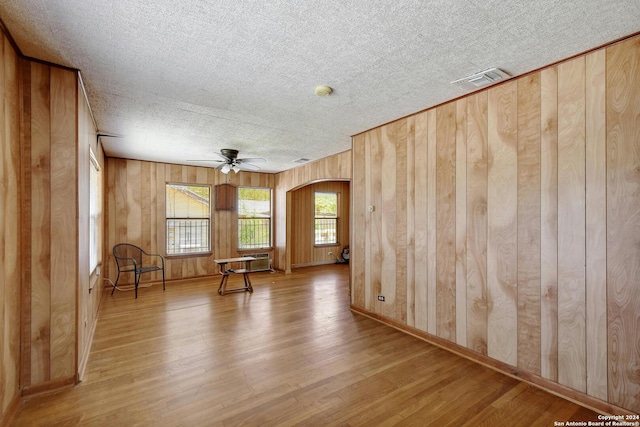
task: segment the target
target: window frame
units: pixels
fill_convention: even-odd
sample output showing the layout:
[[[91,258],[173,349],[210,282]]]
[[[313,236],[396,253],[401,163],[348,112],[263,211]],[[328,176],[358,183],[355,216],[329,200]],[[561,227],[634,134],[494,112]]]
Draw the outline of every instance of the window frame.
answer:
[[[314,191],[314,206],[313,237],[314,247],[340,246],[339,234],[340,224],[340,193],[333,191]],[[336,199],[336,208],[335,217],[329,216],[317,216],[317,212],[316,205],[317,201],[316,196],[318,194],[331,194],[335,195]],[[327,220],[330,219],[334,220],[335,224],[335,241],[331,242],[318,242],[317,239],[317,232],[316,232],[318,220]]]
[[[165,237],[164,252],[166,257],[185,257],[209,255],[212,253],[213,242],[213,225],[212,202],[212,188],[211,184],[175,182],[165,182],[165,207],[164,211],[165,215]],[[169,187],[202,187],[208,189],[208,216],[201,217],[188,215],[189,216],[169,216]],[[170,244],[169,221],[190,221],[193,220],[207,220],[207,237],[201,240],[206,241],[207,246],[204,250],[190,251],[186,252],[184,251],[176,252],[175,248],[170,253],[169,242]]]
[[[237,251],[240,252],[266,250],[271,250],[273,247],[273,189],[269,187],[243,186],[239,186],[236,197],[237,209],[237,237],[236,241],[237,247]],[[269,214],[268,218],[257,216],[249,216],[240,213],[241,209],[241,197],[241,193],[243,189],[267,190],[269,193]],[[263,220],[267,218],[269,224],[267,228],[269,234],[268,237],[268,241],[266,246],[248,246],[250,247],[243,246],[240,240],[242,235],[241,230],[241,220]]]

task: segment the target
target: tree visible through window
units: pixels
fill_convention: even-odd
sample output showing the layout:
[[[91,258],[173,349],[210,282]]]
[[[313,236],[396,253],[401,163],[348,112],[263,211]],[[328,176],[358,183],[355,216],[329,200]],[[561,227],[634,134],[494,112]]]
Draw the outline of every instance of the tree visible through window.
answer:
[[[238,192],[238,249],[258,249],[271,247],[271,189],[267,188],[247,187],[239,187]]]
[[[338,244],[337,236],[338,222],[338,193],[332,192],[315,192],[315,225],[314,229],[315,235],[315,245]]]
[[[205,185],[166,184],[166,244],[167,255],[180,254],[211,252],[210,215],[210,187]]]

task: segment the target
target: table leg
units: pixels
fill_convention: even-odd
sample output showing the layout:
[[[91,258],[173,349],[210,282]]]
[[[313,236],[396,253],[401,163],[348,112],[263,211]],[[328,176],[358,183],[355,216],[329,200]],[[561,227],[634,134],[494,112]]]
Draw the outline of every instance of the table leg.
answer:
[[[252,293],[253,291],[253,290],[248,273],[243,273],[245,286],[245,289]]]
[[[226,286],[226,281],[228,277],[228,273],[223,273],[221,281],[218,289],[218,293],[221,295],[224,295],[224,291]]]

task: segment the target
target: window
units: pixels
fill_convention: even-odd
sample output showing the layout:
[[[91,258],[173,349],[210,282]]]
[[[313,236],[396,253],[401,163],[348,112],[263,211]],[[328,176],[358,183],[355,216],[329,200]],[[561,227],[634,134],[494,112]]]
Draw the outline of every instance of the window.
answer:
[[[167,255],[202,253],[211,251],[210,187],[205,185],[166,184],[166,251]]]
[[[101,225],[102,221],[102,177],[99,164],[90,148],[90,182],[89,186],[90,196],[90,226],[90,244],[89,242],[90,255],[89,259],[90,263],[90,267],[89,272],[93,273],[102,261],[102,253],[100,249],[102,245],[102,229]]]
[[[338,193],[332,192],[315,192],[315,245],[333,245],[338,244],[337,234],[338,226]]]
[[[271,247],[271,189],[267,188],[245,187],[239,187],[238,192],[238,249],[258,249]]]

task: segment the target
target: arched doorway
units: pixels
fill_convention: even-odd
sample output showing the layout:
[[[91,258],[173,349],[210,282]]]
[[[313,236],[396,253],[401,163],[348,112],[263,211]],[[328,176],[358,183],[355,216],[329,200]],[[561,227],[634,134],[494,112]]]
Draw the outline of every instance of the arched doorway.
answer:
[[[287,201],[290,205],[287,210],[290,214],[288,220],[290,224],[289,230],[290,242],[287,246],[291,253],[289,267],[293,268],[324,264],[331,264],[341,260],[341,254],[344,247],[349,245],[350,237],[350,182],[343,180],[327,180],[308,184],[291,191]]]

